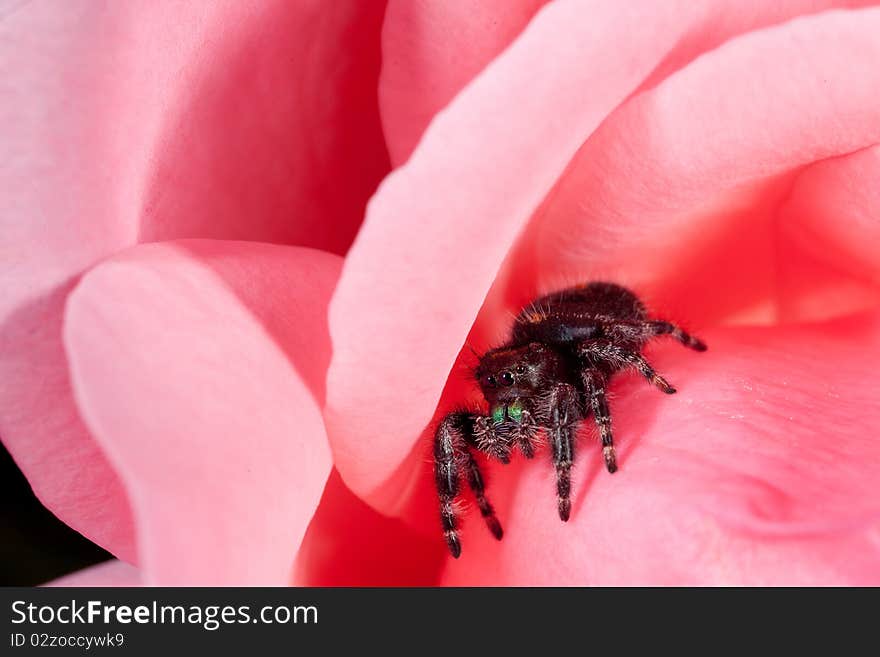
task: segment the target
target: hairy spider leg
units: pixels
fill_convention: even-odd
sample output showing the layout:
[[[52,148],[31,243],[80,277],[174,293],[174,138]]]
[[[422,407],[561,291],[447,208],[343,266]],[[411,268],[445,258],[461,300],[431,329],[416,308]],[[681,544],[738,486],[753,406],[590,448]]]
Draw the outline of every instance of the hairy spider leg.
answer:
[[[632,367],[644,376],[648,381],[667,394],[672,394],[677,391],[661,376],[657,373],[644,357],[637,352],[631,351],[618,346],[609,340],[590,340],[581,344],[579,348],[580,355],[595,365],[605,363],[617,369],[627,366]]]
[[[703,352],[707,350],[705,343],[684,331],[679,327],[667,321],[661,320],[648,320],[644,324],[650,336],[669,334],[685,346],[699,352]]]
[[[479,509],[489,529],[495,538],[499,540],[503,537],[503,531],[492,506],[485,495],[485,488],[480,468],[467,443],[476,439],[467,432],[466,427],[472,426],[474,418],[466,414],[454,413],[445,417],[436,430],[434,448],[435,478],[440,504],[441,523],[448,548],[453,557],[458,558],[461,553],[461,542],[458,534],[459,524],[455,503],[460,491],[460,477],[459,466],[463,465],[468,483],[475,495]]]
[[[550,397],[550,421],[549,432],[552,449],[552,456],[556,474],[558,512],[561,520],[569,521],[571,507],[571,469],[574,458],[574,442],[576,427],[580,417],[577,390],[569,384],[559,384],[552,391]]]
[[[436,431],[434,448],[435,478],[440,504],[440,513],[443,532],[449,551],[457,559],[461,553],[461,546],[458,534],[458,520],[455,508],[455,500],[459,492],[460,484],[456,453],[456,441],[461,439],[455,416],[449,416],[445,417]]]
[[[497,540],[501,540],[503,536],[503,530],[495,514],[494,508],[485,496],[485,491],[482,474],[481,474],[478,463],[469,449],[466,446],[463,453],[466,459],[468,483],[475,495],[478,507],[490,531]]]
[[[616,453],[613,444],[613,436],[611,426],[611,419],[606,396],[607,379],[600,371],[593,369],[587,369],[582,372],[582,379],[592,413],[599,432],[603,451],[603,456],[607,470],[612,474],[617,471]]]
[[[699,352],[703,352],[707,350],[705,343],[685,331],[673,323],[663,320],[645,320],[636,322],[626,321],[614,321],[607,330],[609,337],[619,337],[630,341],[645,342],[651,338],[663,335],[669,335],[677,340],[684,346]]]

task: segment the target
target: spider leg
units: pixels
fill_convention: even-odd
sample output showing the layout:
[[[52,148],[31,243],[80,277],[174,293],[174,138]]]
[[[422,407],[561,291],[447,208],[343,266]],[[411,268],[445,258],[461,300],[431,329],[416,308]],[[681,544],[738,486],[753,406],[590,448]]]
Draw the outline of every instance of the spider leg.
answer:
[[[497,540],[501,540],[503,536],[503,530],[495,514],[494,508],[485,496],[485,491],[483,479],[477,462],[473,455],[466,446],[464,452],[468,482],[475,495],[479,509],[490,531]]]
[[[662,377],[658,374],[643,356],[637,352],[622,348],[608,340],[591,340],[581,344],[579,348],[579,354],[596,367],[601,363],[609,364],[618,369],[625,367],[632,367],[642,374],[648,381],[667,394],[672,394],[677,391]]]
[[[459,524],[455,507],[455,502],[460,490],[460,478],[458,468],[458,457],[462,440],[460,416],[452,414],[443,419],[436,432],[434,446],[434,461],[435,479],[440,505],[441,523],[448,549],[454,558],[458,558],[462,552],[458,531]]]
[[[587,369],[582,372],[582,378],[589,400],[589,404],[599,431],[603,450],[603,456],[608,472],[613,473],[617,471],[616,455],[613,443],[613,437],[611,427],[611,420],[606,397],[606,388],[607,382],[605,376],[596,369]]]
[[[576,426],[580,416],[577,390],[569,384],[559,384],[552,390],[549,401],[550,415],[549,432],[552,449],[552,456],[556,473],[556,481],[558,505],[558,512],[561,520],[568,521],[570,514],[571,477],[570,472],[574,457],[574,442]]]
[[[682,330],[681,328],[667,321],[661,320],[648,320],[644,324],[650,336],[654,336],[668,334],[675,338],[685,346],[696,351],[702,352],[707,350],[705,343]]]
[[[492,506],[486,498],[483,479],[478,465],[467,443],[474,441],[472,427],[477,419],[465,413],[453,413],[446,416],[441,422],[436,431],[434,445],[434,462],[435,478],[440,504],[441,525],[448,548],[453,557],[458,558],[461,553],[461,542],[458,534],[459,524],[456,502],[461,490],[460,484],[462,471],[475,494],[479,509],[493,535],[500,540],[503,533]]]
[[[618,338],[631,341],[642,342],[661,335],[670,335],[685,346],[696,351],[702,352],[707,350],[705,343],[689,334],[673,323],[663,320],[645,320],[636,322],[615,322],[606,328],[607,335],[612,338]]]

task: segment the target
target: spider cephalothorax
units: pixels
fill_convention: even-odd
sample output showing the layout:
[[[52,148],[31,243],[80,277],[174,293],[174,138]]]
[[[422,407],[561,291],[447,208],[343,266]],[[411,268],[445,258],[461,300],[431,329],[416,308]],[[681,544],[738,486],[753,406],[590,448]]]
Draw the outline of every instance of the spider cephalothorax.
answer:
[[[644,305],[631,291],[612,283],[596,282],[543,296],[521,312],[517,318],[508,343],[483,355],[474,373],[488,406],[488,414],[458,411],[445,416],[436,429],[434,445],[435,475],[440,502],[442,528],[451,554],[457,558],[461,551],[455,503],[463,476],[475,494],[481,512],[494,536],[500,540],[503,531],[485,494],[482,476],[472,451],[477,450],[508,464],[512,450],[517,449],[527,458],[533,458],[538,434],[546,434],[556,472],[558,514],[566,522],[570,514],[570,478],[577,424],[592,414],[598,428],[606,467],[612,474],[617,468],[605,387],[615,371],[632,367],[662,391],[672,395],[675,391],[641,355],[642,346],[656,335],[671,335],[687,347],[704,352],[705,345],[668,321],[649,319]]]

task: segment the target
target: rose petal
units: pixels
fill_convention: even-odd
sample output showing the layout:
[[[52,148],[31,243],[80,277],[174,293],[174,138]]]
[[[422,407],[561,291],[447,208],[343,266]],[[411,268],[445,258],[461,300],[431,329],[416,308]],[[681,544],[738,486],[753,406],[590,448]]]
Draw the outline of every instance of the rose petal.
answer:
[[[767,305],[769,321],[775,317],[777,212],[791,185],[791,172],[803,165],[880,142],[880,110],[874,92],[880,85],[880,70],[872,63],[880,60],[880,8],[810,16],[738,37],[673,74],[655,89],[635,97],[614,113],[584,145],[523,239],[518,259],[536,263],[538,287],[551,287],[562,277],[611,277],[658,294],[661,306],[674,299],[687,297],[689,312],[705,321],[726,321],[752,306]],[[526,287],[519,277],[510,284]]]
[[[16,222],[23,237],[69,248],[69,236],[105,241],[107,224],[122,241],[202,236],[296,243],[344,253],[360,222],[365,202],[388,167],[378,114],[377,88],[380,60],[381,3],[268,0],[255,6],[227,0],[198,5],[160,5],[144,0],[122,3],[29,3],[3,18],[4,136],[11,139],[3,174],[16,193],[4,198],[19,215],[33,220]],[[47,260],[52,267],[74,261],[65,271],[78,270],[91,262],[77,250],[60,250]],[[53,223],[51,232],[32,218],[36,215]]]
[[[132,587],[143,586],[143,577],[138,568],[117,560],[110,560],[56,579],[43,585],[47,587]]]
[[[293,558],[319,500],[331,466],[320,410],[323,399],[323,377],[330,354],[325,309],[339,270],[340,258],[308,249],[222,241],[187,241],[136,247],[90,271],[69,298],[64,335],[76,396],[84,418],[127,484],[137,523],[139,555],[148,584],[280,584],[288,581]]]
[[[0,435],[43,503],[66,522],[125,560],[135,559],[132,521],[122,485],[79,419],[72,397],[60,339],[64,299],[84,268],[136,241],[189,237],[235,237],[315,245],[341,253],[347,248],[360,222],[365,201],[388,166],[376,105],[382,3],[269,0],[256,6],[231,0],[199,4],[165,4],[135,0],[130,2],[22,3],[4,12],[0,27],[0,122],[4,151],[0,180],[0,379],[10,384],[0,387]]]
[[[140,229],[141,242],[200,236],[298,244],[344,254],[360,226],[366,202],[390,167],[379,116],[377,88],[380,65],[380,35],[384,6],[381,2],[306,0],[272,0],[254,5],[228,0],[218,8],[211,2],[211,19],[200,26],[199,50],[191,52],[171,103],[162,114],[155,145],[154,165],[143,183],[142,200],[145,213]],[[144,42],[135,52],[138,58],[155,59],[156,46]],[[191,11],[204,14],[203,8],[192,6]],[[168,13],[177,21],[177,8]]]
[[[382,35],[383,65],[379,89],[382,120],[392,162],[396,167],[408,158],[429,122],[440,109],[519,34],[538,9],[545,4],[544,0],[520,0],[516,2],[492,0],[464,3],[439,3],[420,0],[390,0],[386,13]],[[680,6],[682,37],[642,83],[640,89],[653,87],[674,71],[733,36],[809,13],[817,13],[833,7],[854,7],[875,4],[872,0],[789,0],[773,3],[718,0]],[[585,3],[582,10],[586,16],[600,11],[605,2]]]
[[[115,470],[109,465],[104,454],[88,434],[74,403],[61,338],[62,314],[64,300],[75,281],[62,285],[42,298],[26,302],[8,316],[0,328],[0,387],[0,436],[18,466],[26,476],[35,494],[48,509],[69,525],[119,557],[132,562],[136,560],[134,528],[127,496]]]
[[[358,498],[345,486],[335,469],[331,474],[319,506],[302,542],[294,569],[293,583],[297,586],[427,586],[436,585],[446,557],[446,549],[442,542],[414,531],[402,520],[389,518],[378,513]]]
[[[715,48],[734,36],[785,22],[796,17],[821,13],[834,8],[858,8],[877,4],[877,0],[783,0],[771,3],[755,0],[744,2],[740,0],[715,0],[701,3],[688,3],[687,11],[697,11],[699,16],[694,25],[663,61],[655,69],[639,90],[653,88],[664,79],[702,54]]]
[[[500,544],[490,536],[478,514],[470,514],[465,525],[462,558],[449,562],[442,582],[452,585],[830,585],[867,585],[880,583],[880,491],[875,482],[880,462],[880,411],[874,363],[880,355],[880,315],[875,313],[817,325],[711,331],[705,336],[711,349],[706,354],[684,353],[677,344],[659,345],[649,353],[653,363],[678,389],[677,395],[665,397],[634,376],[621,376],[612,386],[611,409],[621,468],[613,477],[603,470],[594,427],[585,428],[579,444],[574,479],[572,519],[564,524],[556,516],[553,474],[547,453],[505,470],[490,468],[494,484],[488,492],[506,532]]]
[[[397,166],[408,158],[430,120],[463,87],[518,35],[535,13],[548,0],[478,0],[474,2],[433,2],[429,0],[389,0],[382,29],[383,66],[379,84],[379,93],[382,121],[392,164]]]
[[[800,173],[779,213],[779,241],[786,249],[778,264],[778,283],[780,290],[780,315],[788,321],[798,317],[825,317],[855,308],[875,307],[880,305],[880,260],[877,247],[880,242],[880,189],[877,184],[880,174],[880,147],[873,147],[845,156],[819,162]]]
[[[615,105],[631,92],[675,42],[682,27],[675,12],[636,9],[625,3],[611,3],[588,13],[580,3],[556,2],[539,12],[519,38],[464,90],[432,124],[407,165],[388,176],[369,205],[367,219],[348,257],[331,308],[330,322],[335,352],[328,376],[327,418],[336,467],[351,490],[384,512],[391,512],[403,501],[400,492],[406,481],[388,482],[396,471],[406,480],[418,469],[405,466],[423,457],[412,449],[434,411],[444,382],[485,295],[514,239],[581,143]]]
[[[139,112],[119,113],[112,124],[128,142],[113,147],[107,125],[94,119],[108,103],[105,87],[87,69],[96,41],[106,37],[103,9],[96,4],[27,3],[6,14],[0,24],[0,69],[4,101],[0,106],[0,121],[6,153],[0,171],[0,223],[0,379],[11,384],[0,386],[0,436],[42,502],[65,522],[125,560],[135,559],[133,527],[125,494],[117,476],[86,432],[73,403],[60,335],[64,300],[82,268],[137,238],[136,216],[119,212],[128,193],[123,179],[130,153],[142,132]],[[105,171],[114,171],[113,186],[109,186]]]

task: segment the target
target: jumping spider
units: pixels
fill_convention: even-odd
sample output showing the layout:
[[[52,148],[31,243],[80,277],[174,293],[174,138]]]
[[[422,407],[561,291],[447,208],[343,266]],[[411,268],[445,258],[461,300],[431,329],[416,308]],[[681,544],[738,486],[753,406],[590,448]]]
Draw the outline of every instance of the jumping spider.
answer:
[[[669,335],[695,351],[706,351],[706,345],[668,321],[649,319],[645,306],[633,292],[613,283],[595,282],[567,289],[539,298],[517,316],[509,342],[482,355],[475,373],[490,413],[486,414],[458,411],[446,415],[436,429],[434,444],[435,478],[438,491],[442,526],[447,545],[454,558],[460,557],[459,525],[454,503],[461,490],[462,474],[475,494],[479,509],[493,535],[500,541],[503,531],[484,492],[483,479],[472,448],[507,464],[514,446],[527,458],[533,458],[537,435],[543,431],[549,439],[555,469],[559,517],[566,522],[570,514],[570,476],[577,425],[592,413],[601,439],[605,464],[611,474],[617,470],[606,391],[610,377],[623,368],[633,368],[668,395],[676,391],[640,354],[644,345],[655,336]]]

